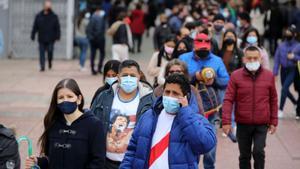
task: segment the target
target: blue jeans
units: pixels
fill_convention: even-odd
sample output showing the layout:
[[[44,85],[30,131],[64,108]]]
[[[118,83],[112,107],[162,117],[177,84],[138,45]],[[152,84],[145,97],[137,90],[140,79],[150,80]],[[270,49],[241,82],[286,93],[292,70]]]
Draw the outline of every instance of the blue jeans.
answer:
[[[222,89],[218,89],[218,97],[219,103],[223,104],[223,102],[225,95],[226,90],[224,88],[224,90]],[[234,110],[232,112],[232,120],[231,121],[232,127],[233,129],[236,125],[235,121]]]
[[[89,42],[87,38],[81,37],[76,37],[75,39],[76,45],[77,43],[80,49],[80,55],[79,62],[81,67],[84,67],[86,58],[87,51],[89,44]]]
[[[288,68],[281,68],[281,80],[282,88],[281,92],[280,107],[280,108],[278,109],[283,110],[285,103],[287,97],[291,100],[294,105],[298,103],[297,102],[293,95],[290,93],[289,89],[290,85],[294,82],[294,79],[296,71],[296,67],[290,67]]]
[[[44,70],[45,68],[45,53],[47,50],[48,61],[48,65],[50,69],[52,66],[53,53],[54,47],[54,42],[49,42],[45,43],[39,42],[39,56],[40,66],[41,70]]]
[[[203,161],[203,163],[204,169],[215,169],[216,154],[217,144],[213,149],[208,152],[209,153],[204,154]],[[213,127],[216,132],[215,123],[215,122],[217,114],[213,114],[215,115],[211,115],[208,120],[209,120],[209,121]]]

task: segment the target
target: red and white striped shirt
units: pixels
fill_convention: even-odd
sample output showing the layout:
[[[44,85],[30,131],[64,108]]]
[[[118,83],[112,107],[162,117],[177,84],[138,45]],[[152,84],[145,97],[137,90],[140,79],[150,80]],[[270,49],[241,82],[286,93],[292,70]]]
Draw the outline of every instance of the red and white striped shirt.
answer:
[[[175,115],[168,114],[164,109],[163,109],[158,118],[157,125],[152,139],[152,143],[150,155],[149,164],[149,169],[169,169],[168,151],[170,135],[171,128],[175,117]]]

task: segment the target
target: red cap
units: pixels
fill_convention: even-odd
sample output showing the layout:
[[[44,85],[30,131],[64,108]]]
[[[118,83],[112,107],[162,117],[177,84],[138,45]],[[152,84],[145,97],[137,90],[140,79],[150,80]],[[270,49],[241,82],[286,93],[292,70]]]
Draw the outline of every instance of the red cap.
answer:
[[[211,46],[210,39],[208,35],[203,33],[198,33],[200,34],[197,34],[194,40],[194,49],[205,49],[210,50]]]

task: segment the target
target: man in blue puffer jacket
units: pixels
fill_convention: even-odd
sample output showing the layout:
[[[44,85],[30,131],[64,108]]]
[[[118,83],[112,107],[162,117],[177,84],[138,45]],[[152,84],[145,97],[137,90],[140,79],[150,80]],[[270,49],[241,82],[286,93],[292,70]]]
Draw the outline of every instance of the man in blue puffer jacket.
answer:
[[[190,92],[191,91],[189,81],[182,74],[175,73],[167,77],[164,87],[163,96],[158,98],[152,108],[145,113],[140,119],[134,131],[124,158],[119,169],[164,169],[168,168],[173,169],[198,169],[199,155],[209,152],[216,144],[216,136],[213,128],[209,122],[201,115],[195,111],[190,107],[196,102],[189,102]]]

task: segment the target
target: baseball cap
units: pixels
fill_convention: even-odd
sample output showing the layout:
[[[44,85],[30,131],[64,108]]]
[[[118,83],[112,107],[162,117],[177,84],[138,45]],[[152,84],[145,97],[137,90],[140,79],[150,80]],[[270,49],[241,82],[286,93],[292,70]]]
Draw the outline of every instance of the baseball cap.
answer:
[[[211,45],[209,36],[208,35],[203,33],[198,33],[200,34],[197,34],[194,40],[194,48],[197,49],[205,49],[210,50]]]

